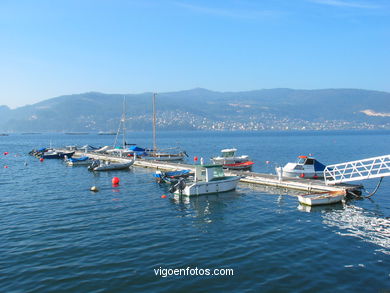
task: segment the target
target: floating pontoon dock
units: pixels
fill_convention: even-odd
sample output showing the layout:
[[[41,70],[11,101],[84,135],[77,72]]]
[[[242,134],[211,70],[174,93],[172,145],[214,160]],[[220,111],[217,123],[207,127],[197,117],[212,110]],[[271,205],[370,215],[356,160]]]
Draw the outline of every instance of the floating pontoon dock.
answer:
[[[229,171],[225,170],[226,175],[236,175],[241,177],[240,182],[269,186],[286,189],[299,190],[310,193],[315,192],[324,192],[342,190],[356,194],[360,194],[361,185],[342,184],[332,185],[326,185],[325,181],[309,179],[284,177],[280,179],[276,175],[243,171]],[[166,171],[180,170],[187,169],[195,170],[194,165],[174,162],[147,160],[138,157],[135,161],[134,166],[159,170]],[[76,151],[75,156],[87,156],[96,159],[117,162],[126,162],[132,159],[131,158],[127,158],[94,153],[88,153]]]

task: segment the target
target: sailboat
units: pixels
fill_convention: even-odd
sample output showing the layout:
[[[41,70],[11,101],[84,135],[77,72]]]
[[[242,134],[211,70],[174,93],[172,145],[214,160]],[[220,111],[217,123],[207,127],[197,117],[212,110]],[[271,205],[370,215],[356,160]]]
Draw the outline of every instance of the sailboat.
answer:
[[[123,109],[122,114],[116,134],[113,146],[105,146],[104,148],[100,149],[105,153],[116,156],[123,157],[133,156],[133,151],[127,148],[129,147],[126,147],[134,144],[128,144],[126,141],[126,101],[124,96],[123,103]],[[122,134],[122,146],[117,145],[121,134]],[[97,150],[97,152],[100,152],[100,150]]]
[[[93,171],[106,171],[127,169],[133,165],[135,161],[136,156],[133,155],[133,151],[127,148],[126,137],[126,108],[125,97],[123,103],[123,110],[115,140],[112,148],[108,147],[104,152],[115,156],[122,157],[126,157],[130,155],[133,157],[132,160],[123,162],[114,162],[106,161],[94,160],[89,167],[88,170]],[[117,146],[118,138],[120,135],[122,129],[122,147]]]
[[[175,152],[177,153],[172,153],[168,151],[169,149],[164,150],[160,150],[157,148],[156,139],[156,92],[155,94],[154,92],[152,102],[153,100],[153,149],[148,152],[148,156],[145,158],[149,159],[161,161],[178,161],[182,160],[187,156],[188,156],[185,151]]]

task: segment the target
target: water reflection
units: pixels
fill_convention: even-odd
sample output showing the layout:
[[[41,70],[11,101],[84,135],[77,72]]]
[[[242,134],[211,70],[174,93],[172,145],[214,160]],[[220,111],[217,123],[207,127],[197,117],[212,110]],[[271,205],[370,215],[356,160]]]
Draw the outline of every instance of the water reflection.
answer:
[[[184,216],[189,216],[200,219],[203,223],[212,223],[215,216],[219,217],[223,216],[225,210],[229,203],[229,202],[234,201],[239,198],[243,194],[236,191],[231,191],[222,193],[205,195],[189,197],[187,196],[173,195],[171,198],[171,202],[183,212]]]
[[[347,205],[341,210],[333,210],[322,215],[323,219],[323,223],[330,227],[334,227],[338,229],[337,234],[344,236],[350,236],[359,238],[365,241],[373,243],[383,248],[379,251],[390,255],[390,219],[382,217],[377,212],[368,210],[352,205]]]

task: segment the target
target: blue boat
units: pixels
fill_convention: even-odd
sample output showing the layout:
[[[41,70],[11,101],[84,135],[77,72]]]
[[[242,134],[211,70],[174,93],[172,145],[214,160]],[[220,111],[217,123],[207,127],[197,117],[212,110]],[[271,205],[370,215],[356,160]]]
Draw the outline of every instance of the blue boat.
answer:
[[[59,151],[55,150],[48,150],[50,151],[46,151],[41,154],[40,157],[44,159],[64,159],[65,157],[65,156],[69,158],[73,156],[75,152],[74,151],[68,152]]]
[[[175,183],[181,178],[186,178],[193,174],[190,169],[186,169],[182,170],[172,171],[166,172],[156,171],[156,174],[155,172],[154,176],[157,182],[161,183],[165,182],[166,183]]]
[[[71,166],[86,165],[90,165],[92,163],[92,159],[86,156],[82,156],[84,157],[76,158],[65,158],[65,161],[67,165]]]

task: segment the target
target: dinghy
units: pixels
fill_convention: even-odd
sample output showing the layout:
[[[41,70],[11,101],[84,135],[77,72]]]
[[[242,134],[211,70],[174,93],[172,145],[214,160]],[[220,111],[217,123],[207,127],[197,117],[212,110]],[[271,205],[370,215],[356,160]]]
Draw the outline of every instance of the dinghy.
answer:
[[[298,199],[300,203],[306,205],[310,206],[319,205],[323,205],[332,204],[340,202],[345,198],[346,194],[346,190],[338,190],[336,191],[331,191],[323,193],[312,194],[302,195],[298,195]]]
[[[80,166],[89,165],[91,164],[93,160],[90,158],[86,156],[81,157],[77,158],[72,158],[74,157],[68,158],[66,155],[65,158],[65,163],[69,166]]]
[[[96,160],[92,162],[92,163],[88,168],[88,170],[93,171],[105,171],[120,170],[129,169],[129,167],[133,165],[135,160],[134,159],[130,161],[123,163],[115,163],[113,162]]]
[[[156,173],[154,175],[155,178],[158,183],[177,183],[180,178],[187,178],[191,175],[193,175],[189,169],[184,169],[186,170],[179,170],[166,172],[156,171]]]

